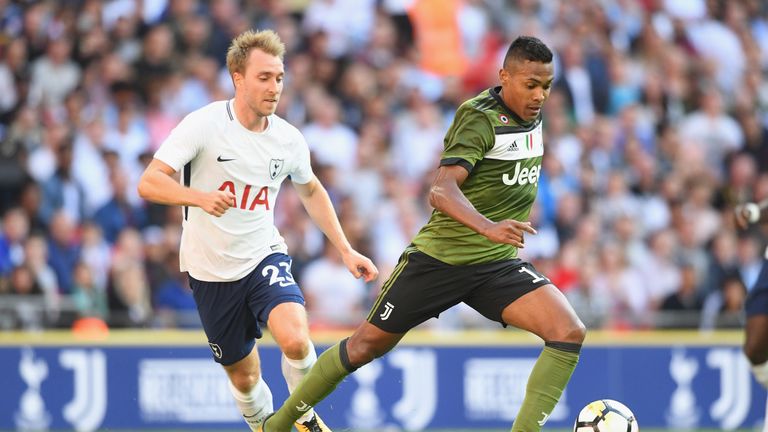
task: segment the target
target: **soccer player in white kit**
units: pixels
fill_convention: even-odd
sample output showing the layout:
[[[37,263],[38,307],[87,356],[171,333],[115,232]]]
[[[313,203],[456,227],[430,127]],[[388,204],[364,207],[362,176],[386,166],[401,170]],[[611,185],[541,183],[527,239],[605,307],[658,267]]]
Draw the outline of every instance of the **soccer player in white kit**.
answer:
[[[291,392],[318,358],[310,340],[303,295],[290,273],[291,262],[285,242],[274,225],[274,205],[281,183],[289,176],[310,216],[341,254],[345,265],[354,276],[370,282],[379,274],[372,261],[353,249],[343,232],[327,192],[312,172],[307,144],[301,132],[274,113],[283,87],[285,46],[273,31],[248,31],[234,38],[227,52],[227,65],[235,87],[233,100],[214,102],[186,116],[163,143],[142,176],[138,186],[139,194],[146,200],[162,204],[183,206],[183,228],[180,250],[180,270],[188,272],[199,314],[215,360],[223,366],[229,377],[231,391],[242,414],[251,429],[255,430],[261,419],[273,411],[271,391],[261,376],[259,358],[254,338],[261,338],[261,325],[266,324],[282,352],[282,371]],[[300,432],[330,431],[308,406],[295,425]],[[181,170],[181,183],[170,176]]]

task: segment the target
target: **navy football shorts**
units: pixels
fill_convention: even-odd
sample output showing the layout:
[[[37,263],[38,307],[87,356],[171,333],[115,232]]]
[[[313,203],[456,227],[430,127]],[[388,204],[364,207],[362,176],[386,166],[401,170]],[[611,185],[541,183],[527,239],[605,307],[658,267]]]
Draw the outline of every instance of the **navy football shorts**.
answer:
[[[745,310],[747,316],[760,315],[768,315],[768,259],[764,259],[760,273],[756,282],[750,291],[745,302]]]
[[[292,277],[290,256],[280,253],[275,253],[265,258],[252,272],[242,279],[231,282],[207,282],[197,280],[190,276],[189,280],[202,324],[215,360],[222,365],[230,365],[246,357],[252,350],[255,344],[255,338],[262,338],[262,326],[266,324],[271,310],[279,304],[289,302],[305,304],[302,292]]]

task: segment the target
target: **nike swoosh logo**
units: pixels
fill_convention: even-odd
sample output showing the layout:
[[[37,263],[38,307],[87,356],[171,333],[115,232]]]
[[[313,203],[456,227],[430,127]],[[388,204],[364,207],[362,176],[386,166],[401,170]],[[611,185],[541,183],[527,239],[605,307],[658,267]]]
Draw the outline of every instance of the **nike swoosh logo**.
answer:
[[[236,159],[233,158],[231,159],[223,158],[221,157],[223,156],[218,156],[217,161],[220,162],[232,161]]]
[[[300,401],[302,405],[294,407],[299,411],[302,412],[308,411],[307,410],[311,407],[303,401]]]

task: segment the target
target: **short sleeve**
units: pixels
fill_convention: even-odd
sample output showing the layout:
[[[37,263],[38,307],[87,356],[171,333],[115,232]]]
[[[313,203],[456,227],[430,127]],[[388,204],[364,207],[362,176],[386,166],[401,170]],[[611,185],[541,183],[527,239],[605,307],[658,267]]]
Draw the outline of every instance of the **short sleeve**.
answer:
[[[155,153],[154,157],[172,167],[179,172],[184,165],[196,157],[202,148],[203,136],[203,124],[193,113],[188,115],[174,128]]]
[[[468,106],[461,106],[457,112],[444,140],[444,150],[442,154],[440,165],[462,165],[470,172],[475,165],[493,146],[494,135],[492,126],[484,113]]]
[[[311,165],[308,145],[304,137],[300,132],[296,131],[297,140],[296,151],[295,149],[296,161],[295,166],[291,173],[290,172],[292,182],[300,184],[305,184],[310,182],[314,176]]]

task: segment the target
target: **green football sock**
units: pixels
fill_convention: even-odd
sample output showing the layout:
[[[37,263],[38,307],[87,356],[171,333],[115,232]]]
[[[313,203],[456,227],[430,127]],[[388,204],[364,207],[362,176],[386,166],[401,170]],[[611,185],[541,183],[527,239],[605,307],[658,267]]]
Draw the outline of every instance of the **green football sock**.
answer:
[[[265,425],[265,432],[290,432],[294,422],[303,415],[306,410],[321,401],[336,388],[343,379],[355,370],[349,363],[346,352],[346,339],[322,353],[315,364],[278,410],[268,420]]]
[[[557,403],[575,368],[579,358],[580,344],[556,342],[546,344],[535,365],[528,380],[525,398],[512,427],[511,432],[533,432],[540,431]]]

